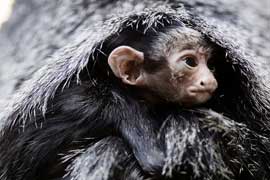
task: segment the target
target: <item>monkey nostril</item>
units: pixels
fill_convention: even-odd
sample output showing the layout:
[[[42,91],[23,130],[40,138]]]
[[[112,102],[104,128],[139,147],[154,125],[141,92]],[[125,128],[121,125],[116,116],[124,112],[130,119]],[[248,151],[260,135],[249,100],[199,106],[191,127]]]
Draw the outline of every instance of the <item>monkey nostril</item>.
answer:
[[[202,80],[200,83],[201,86],[204,86],[205,84]]]

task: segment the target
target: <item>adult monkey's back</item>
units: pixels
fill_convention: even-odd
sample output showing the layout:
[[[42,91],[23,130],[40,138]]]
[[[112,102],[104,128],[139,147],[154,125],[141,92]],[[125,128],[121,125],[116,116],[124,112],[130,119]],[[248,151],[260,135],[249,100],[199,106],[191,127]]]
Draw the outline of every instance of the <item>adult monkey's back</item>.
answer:
[[[27,123],[35,119],[28,119],[41,111],[46,112],[46,102],[49,103],[56,87],[61,95],[61,86],[65,85],[66,79],[73,76],[87,64],[91,66],[92,61],[102,57],[103,45],[110,41],[111,35],[117,35],[121,30],[130,28],[137,29],[158,28],[158,21],[180,21],[206,34],[226,51],[228,63],[222,62],[220,68],[216,70],[220,76],[221,91],[215,102],[217,106],[210,104],[216,111],[227,114],[233,121],[210,111],[194,112],[174,110],[170,108],[161,110],[167,115],[168,122],[163,131],[166,135],[167,159],[163,174],[170,175],[171,170],[178,172],[186,172],[188,177],[195,179],[200,178],[220,179],[230,177],[252,179],[252,174],[258,179],[268,178],[269,139],[268,124],[268,96],[249,61],[257,61],[241,54],[247,51],[245,42],[239,49],[233,37],[237,36],[227,29],[222,29],[222,25],[231,21],[237,24],[240,18],[232,9],[231,13],[224,3],[202,4],[189,2],[186,7],[201,5],[191,15],[195,17],[189,17],[179,3],[173,2],[172,7],[163,3],[159,5],[148,1],[139,4],[119,1],[107,2],[103,1],[75,3],[58,3],[47,1],[39,1],[40,4],[30,2],[36,16],[27,14],[25,2],[19,1],[15,10],[21,9],[20,15],[14,15],[4,30],[10,33],[11,42],[17,42],[15,48],[11,47],[9,59],[22,60],[21,69],[37,62],[47,64],[46,59],[56,52],[54,56],[50,59],[51,63],[34,76],[25,74],[22,79],[30,79],[26,87],[22,87],[18,97],[9,111],[3,113],[11,125],[12,132],[17,132],[19,125],[25,125],[27,132]],[[132,176],[137,180],[141,169],[136,163],[129,151],[120,139],[111,137],[99,141],[95,144],[91,145],[91,139],[86,141],[89,147],[83,147],[65,158],[68,165],[77,154],[77,160],[69,166],[67,178],[73,177],[77,179],[89,178],[96,179],[105,179],[112,176]],[[41,153],[47,149],[39,149],[42,144],[37,144],[28,136],[28,140],[13,138],[7,135],[10,130],[4,129],[2,138],[1,155],[1,177],[11,179],[36,179],[41,177],[48,179],[49,175],[57,175],[58,168],[57,163],[49,170],[45,168],[38,169],[34,166],[37,161],[30,165],[26,163],[31,157],[26,156],[28,151],[20,150],[16,157],[8,157],[9,152],[16,151],[21,147],[27,146],[37,150],[40,154],[33,154],[36,160],[47,154]],[[222,21],[216,21],[217,30],[210,24],[212,21],[203,22],[195,15],[201,8],[212,7],[217,4],[217,9],[207,10],[208,16],[214,15],[208,12],[218,13]],[[103,27],[96,25],[98,20],[103,20],[109,18],[109,14],[117,10],[116,6],[122,11],[121,18],[108,20]],[[41,137],[45,128],[42,124],[37,123],[37,137]],[[57,138],[50,138],[45,136],[43,141],[52,141],[52,149],[57,142]],[[60,131],[62,127],[52,125],[52,133]],[[256,37],[267,47],[266,37]],[[244,37],[240,36],[236,39],[246,42]],[[67,44],[71,44],[63,50],[57,50]],[[71,134],[76,134],[76,128],[72,127]],[[263,47],[261,48],[258,55],[263,54]],[[17,145],[9,146],[10,141]],[[22,22],[20,17],[27,20]],[[149,10],[144,7],[154,8]],[[235,121],[242,123],[238,125]],[[130,157],[130,161],[125,161]]]

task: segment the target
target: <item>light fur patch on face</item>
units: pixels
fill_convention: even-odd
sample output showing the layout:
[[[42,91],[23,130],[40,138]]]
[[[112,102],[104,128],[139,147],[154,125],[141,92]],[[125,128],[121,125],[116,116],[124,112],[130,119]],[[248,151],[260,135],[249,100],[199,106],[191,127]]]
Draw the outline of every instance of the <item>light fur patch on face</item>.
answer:
[[[199,32],[193,29],[186,27],[180,27],[176,28],[172,28],[165,32],[160,32],[158,37],[159,38],[155,40],[155,44],[152,46],[156,48],[152,54],[153,58],[157,58],[157,60],[160,54],[164,55],[165,57],[169,57],[172,53],[176,53],[187,49],[197,49],[201,47],[207,46],[207,51],[211,51],[209,45],[209,44],[203,35]]]
[[[12,8],[15,1],[16,0],[0,0],[0,29],[2,25],[2,24],[8,20],[12,12]]]

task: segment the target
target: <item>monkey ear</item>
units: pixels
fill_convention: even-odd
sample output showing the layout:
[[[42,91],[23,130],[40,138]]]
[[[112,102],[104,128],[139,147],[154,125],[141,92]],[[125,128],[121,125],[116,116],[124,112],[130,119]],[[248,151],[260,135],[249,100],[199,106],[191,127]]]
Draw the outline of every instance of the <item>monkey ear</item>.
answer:
[[[142,85],[143,83],[142,67],[144,60],[144,55],[142,52],[138,51],[135,49],[128,46],[120,46],[113,50],[109,56],[108,61],[109,65],[116,77],[121,78],[124,83],[131,85]]]

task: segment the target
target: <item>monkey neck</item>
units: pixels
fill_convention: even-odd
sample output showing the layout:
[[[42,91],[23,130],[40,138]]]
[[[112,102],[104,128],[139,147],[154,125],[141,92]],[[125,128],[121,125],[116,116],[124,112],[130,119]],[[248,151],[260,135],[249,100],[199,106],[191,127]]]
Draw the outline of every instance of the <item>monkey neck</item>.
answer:
[[[146,88],[140,87],[133,87],[131,88],[130,88],[129,92],[131,92],[130,95],[134,97],[134,98],[139,100],[139,102],[141,102],[150,106],[157,106],[167,104],[171,104],[171,103],[165,100],[156,93]]]

